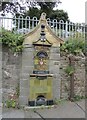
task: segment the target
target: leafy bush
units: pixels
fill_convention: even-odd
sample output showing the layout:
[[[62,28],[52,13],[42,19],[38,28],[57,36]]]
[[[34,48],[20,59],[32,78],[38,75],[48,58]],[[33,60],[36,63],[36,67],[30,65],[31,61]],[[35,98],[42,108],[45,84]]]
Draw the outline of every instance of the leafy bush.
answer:
[[[68,65],[65,70],[65,71],[68,75],[72,75],[74,73],[74,69],[73,66]]]
[[[23,46],[22,46],[24,38],[23,35],[16,34],[11,32],[12,31],[5,30],[3,27],[2,30],[0,32],[0,43],[2,43],[4,45],[8,46],[12,51],[13,52],[18,52],[22,51]]]
[[[6,103],[6,107],[9,108],[11,107],[14,108],[16,107],[16,101],[14,100],[7,100]]]
[[[83,96],[75,95],[73,99],[75,101],[80,101],[81,99],[85,99],[85,96]]]
[[[67,41],[61,46],[61,51],[68,52],[66,53],[71,53],[75,55],[80,54],[82,51],[84,54],[85,48],[85,41],[81,39],[71,39]]]

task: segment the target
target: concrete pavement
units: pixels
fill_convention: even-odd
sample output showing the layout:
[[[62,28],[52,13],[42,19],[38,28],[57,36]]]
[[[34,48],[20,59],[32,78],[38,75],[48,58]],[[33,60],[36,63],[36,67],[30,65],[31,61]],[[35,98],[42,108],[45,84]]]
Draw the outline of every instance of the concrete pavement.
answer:
[[[66,102],[64,103],[59,105],[55,108],[50,109],[48,110],[49,109],[43,110],[45,109],[41,110],[37,110],[38,112],[39,114],[40,112],[40,116],[41,115],[45,118],[85,118],[85,114],[83,110],[74,103],[70,102]],[[84,106],[81,105],[84,109],[85,109]],[[80,104],[80,102],[78,103]]]
[[[29,109],[25,110],[21,109],[17,110],[19,109],[5,109],[7,108],[3,109],[3,110],[2,114],[3,118],[42,118],[40,117],[47,118],[85,118],[85,111],[84,113],[85,109],[85,100],[82,100],[82,101],[74,103],[75,102],[66,101],[61,104],[58,105],[53,108],[47,108],[33,109]]]

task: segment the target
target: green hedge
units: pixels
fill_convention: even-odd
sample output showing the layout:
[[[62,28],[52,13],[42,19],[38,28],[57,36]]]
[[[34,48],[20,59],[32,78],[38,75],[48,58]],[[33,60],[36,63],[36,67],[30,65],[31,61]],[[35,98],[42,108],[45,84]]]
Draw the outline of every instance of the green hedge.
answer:
[[[61,47],[61,51],[68,52],[66,53],[71,53],[75,55],[82,53],[80,52],[85,53],[85,40],[83,39],[79,39],[81,38],[77,39],[79,38],[74,39],[76,38],[72,39],[70,39],[65,42]]]
[[[23,46],[22,43],[23,45],[24,36],[19,34],[16,34],[10,31],[6,30],[3,28],[0,30],[0,43],[2,43],[4,45],[8,46],[11,51],[12,49],[12,52],[18,52],[22,51]]]

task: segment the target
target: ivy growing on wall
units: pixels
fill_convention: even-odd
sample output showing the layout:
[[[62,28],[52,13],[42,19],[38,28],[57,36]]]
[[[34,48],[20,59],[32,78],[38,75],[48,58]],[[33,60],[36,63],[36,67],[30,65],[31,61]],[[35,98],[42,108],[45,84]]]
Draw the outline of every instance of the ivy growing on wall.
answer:
[[[24,36],[19,34],[16,34],[10,31],[6,30],[3,28],[0,30],[0,44],[1,42],[3,46],[4,45],[8,47],[13,53],[17,52],[21,52],[23,48],[23,47],[22,43],[23,45]]]

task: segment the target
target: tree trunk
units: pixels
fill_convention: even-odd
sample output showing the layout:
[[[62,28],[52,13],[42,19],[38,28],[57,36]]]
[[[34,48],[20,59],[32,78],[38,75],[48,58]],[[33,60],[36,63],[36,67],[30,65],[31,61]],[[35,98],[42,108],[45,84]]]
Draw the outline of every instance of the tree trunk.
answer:
[[[70,77],[70,100],[73,101],[74,95],[74,75],[73,73]]]
[[[69,98],[72,102],[73,101],[74,95],[74,71],[70,76],[70,93]],[[69,65],[74,68],[75,63],[74,62],[74,57],[75,56],[71,55],[69,57]]]

